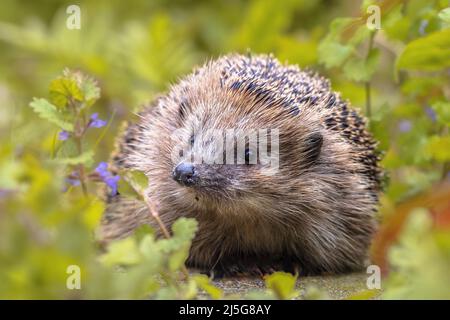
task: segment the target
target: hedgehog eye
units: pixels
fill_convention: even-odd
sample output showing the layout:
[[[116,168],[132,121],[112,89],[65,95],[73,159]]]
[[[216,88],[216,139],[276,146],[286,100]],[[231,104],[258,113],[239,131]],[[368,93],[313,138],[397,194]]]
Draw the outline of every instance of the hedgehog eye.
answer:
[[[189,140],[191,146],[193,146],[195,141],[195,137],[196,136],[192,135]]]

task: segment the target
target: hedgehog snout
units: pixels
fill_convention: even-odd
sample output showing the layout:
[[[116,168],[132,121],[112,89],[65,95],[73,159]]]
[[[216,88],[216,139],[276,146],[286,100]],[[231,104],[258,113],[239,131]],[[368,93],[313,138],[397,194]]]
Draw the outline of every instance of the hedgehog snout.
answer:
[[[198,181],[198,177],[197,173],[193,164],[188,162],[180,162],[174,169],[172,173],[172,175],[173,179],[182,185],[187,186],[191,186],[197,183]]]

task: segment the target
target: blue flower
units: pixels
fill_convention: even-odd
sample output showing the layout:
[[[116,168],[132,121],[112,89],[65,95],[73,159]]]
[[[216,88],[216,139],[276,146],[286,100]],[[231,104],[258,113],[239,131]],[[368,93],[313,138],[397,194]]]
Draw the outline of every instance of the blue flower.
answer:
[[[60,133],[59,131],[58,138],[59,140],[63,141],[67,140],[70,136],[70,133],[66,131],[61,131]]]
[[[436,122],[437,117],[436,113],[434,109],[430,107],[426,107],[425,110],[425,112],[427,115],[432,121],[432,122]]]
[[[104,127],[107,123],[107,121],[102,120],[98,118],[98,113],[95,113],[91,115],[90,120],[89,127],[99,128]]]
[[[412,124],[410,120],[401,120],[398,125],[398,128],[400,132],[404,133],[409,132],[412,128]]]
[[[111,194],[113,195],[117,195],[118,193],[118,183],[120,179],[120,175],[112,175],[108,170],[108,164],[105,162],[100,162],[96,169],[95,170],[99,175],[101,179],[111,190]]]

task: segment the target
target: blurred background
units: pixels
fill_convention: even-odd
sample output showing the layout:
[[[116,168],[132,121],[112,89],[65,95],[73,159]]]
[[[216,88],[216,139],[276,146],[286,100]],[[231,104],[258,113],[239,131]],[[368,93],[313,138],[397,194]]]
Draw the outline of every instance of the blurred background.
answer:
[[[230,52],[271,53],[281,61],[312,69],[331,79],[332,86],[368,117],[371,130],[380,142],[379,147],[388,176],[379,214],[381,226],[372,249],[372,259],[383,271],[383,298],[450,298],[450,138],[447,131],[450,121],[450,17],[448,1],[346,1],[278,0],[256,1],[232,0],[228,1],[208,0],[96,1],[0,0],[0,29],[0,298],[42,298],[139,297],[132,285],[121,284],[115,289],[105,286],[109,279],[96,264],[96,249],[92,242],[92,232],[97,224],[103,207],[95,192],[85,201],[76,185],[68,193],[65,178],[72,168],[52,160],[63,148],[57,136],[60,130],[53,124],[40,118],[29,105],[33,97],[48,97],[50,83],[67,68],[81,71],[97,80],[102,95],[92,108],[109,125],[100,131],[93,130],[86,135],[85,144],[93,146],[93,162],[85,166],[93,170],[99,162],[108,160],[121,123],[132,118],[135,111],[192,69],[208,60]],[[82,265],[93,284],[85,291],[73,293],[65,290],[66,266],[72,263]],[[66,28],[67,6],[77,4],[81,10],[81,28],[72,30]],[[371,14],[366,10],[371,3],[380,7],[380,29],[369,29],[365,23]]]

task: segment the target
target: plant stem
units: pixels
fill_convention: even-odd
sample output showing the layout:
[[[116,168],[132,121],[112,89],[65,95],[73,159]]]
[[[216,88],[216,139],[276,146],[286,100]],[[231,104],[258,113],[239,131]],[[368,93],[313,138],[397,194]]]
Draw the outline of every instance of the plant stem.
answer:
[[[168,230],[161,219],[158,212],[155,207],[152,201],[146,195],[144,191],[143,193],[143,197],[151,215],[156,221],[163,234],[165,238],[169,239],[172,237],[171,236]],[[185,265],[181,266],[181,270],[187,280],[189,277],[189,273]]]
[[[86,183],[85,174],[85,169],[83,164],[79,164],[78,169],[79,173],[79,177],[83,192],[84,196],[88,196],[88,191]],[[82,143],[81,138],[76,137],[78,138],[76,138],[77,147],[79,155],[83,154],[82,153]]]
[[[366,81],[368,82],[365,82],[365,86],[366,104],[366,114],[367,118],[371,119],[371,88],[370,81]]]
[[[84,114],[82,114],[78,113],[78,119],[76,123],[75,136],[78,154],[81,156],[83,152],[82,141],[83,136],[86,130],[86,120]],[[84,196],[88,197],[88,190],[86,182],[85,169],[85,168],[83,164],[78,164],[79,177],[82,188]],[[80,124],[81,120],[82,122],[81,127]]]
[[[370,120],[371,116],[371,85],[370,80],[365,82],[365,86],[366,104],[366,115]],[[375,30],[371,32],[369,39],[368,48],[365,60],[366,60],[366,64],[368,60],[373,47],[374,40],[377,30]]]

